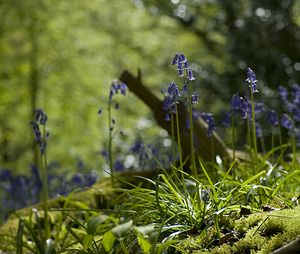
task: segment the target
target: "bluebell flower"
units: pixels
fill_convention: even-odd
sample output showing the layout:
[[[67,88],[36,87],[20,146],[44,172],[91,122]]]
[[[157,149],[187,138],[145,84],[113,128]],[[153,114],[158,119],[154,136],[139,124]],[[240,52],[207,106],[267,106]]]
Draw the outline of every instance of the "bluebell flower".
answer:
[[[203,112],[202,114],[201,112],[201,116],[204,121],[208,124],[207,136],[210,137],[212,136],[213,132],[216,128],[216,127],[212,113],[207,113]]]
[[[116,160],[114,164],[114,167],[115,171],[123,171],[125,168],[122,162],[118,160]]]
[[[257,114],[261,113],[265,111],[265,107],[264,103],[258,102],[256,104],[255,102],[254,108],[255,114]]]
[[[180,94],[179,89],[176,83],[172,81],[168,86],[168,90],[167,88],[168,93],[171,97],[172,98],[177,99],[178,96],[179,98]]]
[[[111,101],[114,94],[118,94],[119,92],[123,95],[125,96],[126,94],[127,89],[128,89],[126,84],[118,81],[119,80],[114,80],[110,87],[109,97],[109,101],[110,99]]]
[[[231,103],[231,108],[235,111],[236,111],[240,110],[241,106],[241,105],[243,98],[237,94],[235,94],[232,96]]]
[[[71,182],[77,186],[80,187],[84,186],[84,181],[83,177],[81,173],[77,173],[72,177]]]
[[[191,96],[191,103],[193,104],[197,104],[199,99],[198,93],[194,92]]]
[[[299,106],[300,104],[300,86],[298,84],[294,84],[292,87],[292,93],[293,99],[293,103]]]
[[[195,80],[195,76],[194,78],[193,73],[191,69],[188,69],[187,71],[188,75],[188,79],[191,81]]]
[[[238,95],[239,94],[235,94],[232,96],[231,103],[231,108],[233,112],[238,113],[240,114],[242,119],[246,119],[248,117],[249,111],[248,113],[249,109],[248,101],[244,98]]]
[[[8,180],[12,179],[12,177],[11,170],[3,169],[1,170],[0,171],[0,182],[10,181]]]
[[[176,83],[175,82],[171,82],[168,86],[167,93],[163,102],[163,110],[166,111],[176,113],[176,105],[180,96],[180,92],[178,87]]]
[[[279,86],[278,88],[278,92],[281,98],[284,102],[287,102],[288,100],[288,93],[287,88],[283,87],[284,86]]]
[[[226,128],[227,127],[231,126],[231,118],[232,116],[231,111],[227,111],[226,113],[225,111],[225,115],[222,121],[222,126],[223,124]]]
[[[36,109],[34,112],[34,121],[40,124],[41,125],[45,125],[47,121],[48,118],[46,114],[43,110],[39,109]]]
[[[267,112],[266,119],[268,122],[269,123],[273,126],[277,126],[279,123],[278,114],[273,110],[271,110]]]
[[[287,114],[283,114],[281,118],[281,123],[282,127],[283,127],[288,130],[291,130],[293,128],[293,124],[292,120]]]
[[[164,120],[166,121],[170,121],[171,119],[170,114],[165,114]]]
[[[171,64],[173,65],[177,64],[177,68],[178,74],[180,77],[184,77],[184,73],[186,70],[186,73],[188,80],[192,81],[196,79],[195,78],[191,69],[189,69],[189,66],[188,61],[184,54],[182,53],[177,52],[173,58]]]
[[[174,65],[178,62],[179,55],[178,51],[173,58],[171,64]]]
[[[256,78],[256,76],[252,69],[248,67],[247,70],[247,77],[246,81],[249,83],[249,87],[253,87],[251,88],[252,92],[253,93],[258,92],[257,86],[257,82],[258,82]]]

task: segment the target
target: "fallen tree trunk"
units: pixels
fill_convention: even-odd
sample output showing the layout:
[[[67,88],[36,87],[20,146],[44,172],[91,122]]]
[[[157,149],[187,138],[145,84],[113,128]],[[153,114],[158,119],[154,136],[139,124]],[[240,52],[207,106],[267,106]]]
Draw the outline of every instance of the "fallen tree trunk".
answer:
[[[213,131],[213,135],[210,137],[207,136],[207,130],[208,126],[202,119],[198,118],[194,120],[194,137],[195,157],[198,158],[199,157],[206,161],[214,162],[217,155],[226,160],[230,159],[230,155],[224,143],[217,133]],[[152,112],[156,120],[157,124],[168,132],[170,136],[172,132],[171,127],[170,121],[165,121],[165,114],[166,114],[163,110],[163,101],[158,98],[153,94],[147,86],[143,84],[140,71],[138,71],[138,75],[136,77],[130,72],[126,70],[120,75],[120,80],[124,82],[128,87],[131,92],[132,92],[147,105]],[[186,126],[186,122],[188,115],[187,108],[182,105],[179,105],[178,110],[180,122],[179,124],[180,128],[180,133],[181,143],[184,159],[190,155],[190,145],[189,130]]]

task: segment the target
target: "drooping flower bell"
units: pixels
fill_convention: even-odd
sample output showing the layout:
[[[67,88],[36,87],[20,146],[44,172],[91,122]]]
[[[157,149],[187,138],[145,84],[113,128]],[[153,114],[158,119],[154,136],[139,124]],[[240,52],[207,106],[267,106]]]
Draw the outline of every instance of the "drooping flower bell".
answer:
[[[266,117],[266,119],[268,122],[269,123],[273,126],[277,126],[279,123],[278,116],[276,112],[277,111],[272,110],[270,111],[268,111]]]

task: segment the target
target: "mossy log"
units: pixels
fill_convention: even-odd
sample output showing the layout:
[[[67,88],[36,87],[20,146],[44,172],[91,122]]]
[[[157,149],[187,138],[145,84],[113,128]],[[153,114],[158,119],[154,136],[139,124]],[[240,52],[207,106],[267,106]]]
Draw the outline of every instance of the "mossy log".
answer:
[[[194,120],[194,137],[195,157],[199,159],[199,157],[208,162],[215,162],[216,155],[217,155],[226,160],[232,159],[231,158],[229,151],[220,137],[215,131],[211,137],[207,137],[207,132],[208,126],[202,119],[198,118]],[[142,81],[140,69],[137,76],[126,70],[120,75],[120,80],[126,83],[130,91],[134,93],[139,99],[145,103],[152,112],[156,120],[157,124],[168,132],[171,137],[172,131],[170,121],[165,121],[165,116],[166,112],[163,111],[163,101],[153,94],[150,90]],[[188,117],[188,109],[181,104],[178,105],[180,133],[181,143],[184,159],[190,155],[190,145],[189,130],[186,126],[186,121]]]

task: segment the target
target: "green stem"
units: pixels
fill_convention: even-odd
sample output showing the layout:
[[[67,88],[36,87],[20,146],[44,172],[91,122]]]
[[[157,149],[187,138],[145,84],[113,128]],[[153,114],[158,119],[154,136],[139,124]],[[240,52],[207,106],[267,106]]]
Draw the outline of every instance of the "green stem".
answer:
[[[272,133],[271,142],[272,156],[272,160],[274,163],[274,148],[275,138],[274,133],[274,129],[272,126]]]
[[[110,171],[111,177],[111,184],[113,188],[114,186],[114,171],[113,164],[112,147],[112,138],[113,140],[112,133],[113,132],[112,125],[111,108],[111,100],[109,100],[108,105],[108,127],[109,133],[108,144],[109,162]]]
[[[176,147],[174,146],[174,142],[177,142],[175,141],[175,137],[174,122],[174,116],[175,115],[171,114],[171,130],[172,146],[173,159],[176,160]]]
[[[235,141],[236,143],[235,138],[235,129],[234,120],[234,116],[232,113],[232,124],[231,122],[232,128],[232,146],[233,152],[232,150],[233,156],[232,154],[233,158],[233,162],[234,161],[236,156],[235,155],[235,148],[236,150],[235,145]]]
[[[179,122],[179,118],[178,114],[177,105],[175,107],[176,112],[175,117],[176,115],[176,123],[177,139],[178,149],[180,164],[180,170],[183,171],[183,162],[182,153],[181,144],[180,133]]]
[[[48,193],[48,188],[47,169],[47,160],[46,151],[44,151],[44,152],[40,157],[41,171],[42,191],[42,198],[44,213],[44,226],[46,234],[46,238],[47,240],[50,236],[50,227],[48,219],[48,198],[49,200]],[[44,142],[45,140],[46,142],[46,127],[47,126],[43,125],[42,134]]]
[[[189,114],[190,130],[189,135],[190,133],[190,146],[191,160],[192,172],[195,178],[196,177],[197,179],[197,170],[195,156],[194,146],[193,131],[194,126],[193,125],[193,116],[192,107],[191,94],[189,86],[188,89],[188,96],[189,110]]]
[[[251,118],[252,126],[252,142],[254,153],[254,158],[256,167],[257,169],[257,144],[256,133],[255,116],[255,108],[254,101],[253,90],[252,86],[250,86],[251,104],[251,114],[252,120]]]

